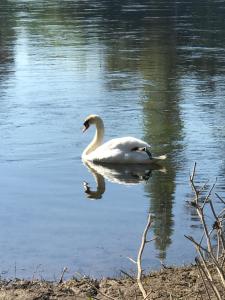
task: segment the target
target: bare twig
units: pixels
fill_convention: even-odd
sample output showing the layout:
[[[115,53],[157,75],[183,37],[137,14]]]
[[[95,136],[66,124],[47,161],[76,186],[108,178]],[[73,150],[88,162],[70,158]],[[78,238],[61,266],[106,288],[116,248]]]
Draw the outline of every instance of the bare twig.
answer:
[[[206,273],[204,269],[201,265],[197,258],[195,260],[199,269],[201,269],[201,270],[204,274],[205,278],[207,279],[215,294],[218,300],[222,300],[222,297],[221,297],[219,292],[213,281],[212,281],[208,278]],[[208,293],[208,288],[207,290],[207,295]]]
[[[192,170],[192,175],[190,175],[190,181],[193,182],[194,180],[194,178],[196,170],[197,163],[195,161],[193,171]]]
[[[110,296],[109,296],[106,294],[100,291],[100,289],[98,288],[88,280],[86,280],[86,283],[90,286],[100,294],[105,297],[112,300],[116,300],[116,298],[114,298]],[[81,278],[85,278],[83,275],[78,272],[75,273],[78,274]]]
[[[206,292],[210,300],[210,296],[206,286],[205,279],[209,282],[218,300],[222,298],[216,284],[213,274],[210,270],[206,261],[205,257],[206,253],[209,260],[210,259],[212,263],[213,269],[217,271],[220,279],[221,286],[225,291],[225,274],[223,269],[223,265],[225,261],[225,242],[223,234],[224,215],[223,213],[224,209],[218,214],[217,214],[212,202],[211,196],[216,184],[216,182],[213,184],[208,193],[205,197],[202,205],[199,197],[201,192],[205,189],[206,183],[201,189],[197,189],[194,181],[196,172],[196,162],[193,169],[192,175],[190,175],[190,180],[192,188],[195,194],[195,201],[191,204],[195,208],[200,221],[203,227],[203,235],[199,243],[195,241],[193,237],[186,236],[195,246],[201,259],[202,265],[201,264],[197,257],[196,262],[204,284]],[[212,216],[214,217],[215,221],[211,230],[206,222],[204,210],[207,204],[209,204],[211,211]],[[214,252],[212,242],[212,233],[216,231],[217,242],[216,249],[216,253]],[[215,193],[215,194],[220,200],[224,205],[225,202],[219,195]],[[201,245],[205,241],[207,245],[207,249]]]
[[[120,270],[120,272],[132,280],[133,284],[134,283],[136,282],[134,278],[129,274],[126,272],[122,270]]]
[[[202,269],[202,267],[200,263],[197,258],[195,259],[198,269],[199,273],[202,279],[203,283],[205,287],[205,289],[207,293],[209,299],[211,299],[211,297],[210,297],[208,289],[203,275],[202,272],[204,272]]]
[[[138,253],[136,262],[133,258],[127,257],[130,261],[137,265],[137,283],[140,291],[141,291],[143,298],[143,300],[145,300],[149,297],[152,292],[152,290],[151,289],[149,293],[147,293],[143,286],[142,279],[142,272],[143,274],[142,265],[142,255],[146,244],[154,240],[154,238],[150,240],[147,240],[147,235],[148,231],[152,224],[153,220],[153,218],[151,214],[149,212],[147,223],[142,235],[141,244]]]
[[[137,262],[133,259],[129,257],[127,257],[129,260],[135,264],[137,264]]]
[[[193,237],[185,235],[184,236],[188,239],[194,244],[195,244],[195,245],[198,251],[198,249],[200,249],[204,251],[209,254],[209,251],[207,249],[200,245],[200,243],[196,242]]]
[[[68,268],[67,270],[67,267],[64,267],[61,274],[60,278],[58,282],[60,285],[63,281],[63,278],[66,271],[67,273]]]
[[[221,202],[225,205],[225,201],[216,193],[215,194]]]
[[[152,223],[152,216],[149,212],[147,224],[144,230],[142,237],[141,245],[138,253],[137,260],[137,267],[138,271],[137,276],[137,282],[140,290],[142,294],[144,299],[147,299],[148,295],[145,290],[142,283],[141,279],[142,275],[142,266],[141,264],[142,260],[142,256],[147,239],[147,234],[150,227]],[[149,294],[150,296],[150,293]]]

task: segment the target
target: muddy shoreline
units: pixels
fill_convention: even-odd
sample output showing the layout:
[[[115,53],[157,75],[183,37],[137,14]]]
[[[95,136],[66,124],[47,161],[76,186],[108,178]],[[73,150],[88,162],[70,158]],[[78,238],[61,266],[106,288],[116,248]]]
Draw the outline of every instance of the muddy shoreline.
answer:
[[[124,275],[124,277],[119,279],[107,279],[95,280],[88,278],[66,280],[61,282],[53,282],[38,280],[25,280],[17,279],[0,281],[0,299],[9,300],[13,299],[24,300],[43,300],[64,299],[62,300],[105,299],[124,299],[128,300],[133,299],[144,299],[143,295],[138,285],[135,277],[130,277]],[[189,266],[164,268],[159,271],[150,273],[149,275],[143,276],[142,281],[143,286],[148,296],[146,299],[206,299],[207,295],[198,268],[194,265]],[[212,291],[210,291],[211,299],[216,299]]]

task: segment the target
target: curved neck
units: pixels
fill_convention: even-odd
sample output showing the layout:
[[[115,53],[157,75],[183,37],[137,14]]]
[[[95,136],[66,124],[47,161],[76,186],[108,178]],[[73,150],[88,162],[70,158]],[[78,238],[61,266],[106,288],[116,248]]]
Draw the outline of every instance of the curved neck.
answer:
[[[95,123],[96,127],[96,131],[93,139],[89,145],[87,146],[83,152],[82,157],[86,156],[92,152],[99,147],[102,143],[104,135],[104,126],[103,121],[99,118],[98,118]]]

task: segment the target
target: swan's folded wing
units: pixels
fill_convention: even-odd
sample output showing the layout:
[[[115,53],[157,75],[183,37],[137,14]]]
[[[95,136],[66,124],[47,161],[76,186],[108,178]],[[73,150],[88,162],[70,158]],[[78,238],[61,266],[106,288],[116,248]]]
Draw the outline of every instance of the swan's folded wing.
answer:
[[[107,151],[101,151],[104,149],[99,149],[102,147],[100,147],[94,151],[88,156],[88,160],[92,161],[95,163],[119,163],[124,160],[124,153],[118,149],[107,149]]]
[[[147,143],[139,139],[132,137],[128,137],[130,136],[126,137],[112,139],[105,143],[99,147],[100,149],[101,147],[102,151],[112,149],[118,149],[122,151],[124,151],[124,153],[128,153],[128,152],[132,151],[133,148],[149,147],[150,149],[150,145]]]
[[[149,160],[147,153],[141,152],[132,151],[132,149],[142,147],[150,147],[150,145],[143,141],[132,137],[125,137],[113,139],[107,142],[100,146],[95,150],[88,155],[88,160],[97,163],[142,163]]]
[[[97,149],[88,156],[88,160],[93,162],[96,163],[110,163],[117,164],[124,163],[122,164],[139,163],[144,163],[149,161],[149,156],[144,152],[137,152],[133,151],[125,152],[118,149],[113,149],[105,151],[98,151],[102,149]]]

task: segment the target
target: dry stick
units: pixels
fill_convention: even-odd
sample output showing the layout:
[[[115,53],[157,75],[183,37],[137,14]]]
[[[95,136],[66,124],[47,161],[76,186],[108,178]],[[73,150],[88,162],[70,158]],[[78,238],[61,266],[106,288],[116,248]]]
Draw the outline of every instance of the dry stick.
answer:
[[[197,203],[200,193],[201,195],[201,193],[206,187],[209,181],[208,179],[207,182],[202,186],[200,190],[197,190],[197,189],[194,183],[194,178],[195,176],[197,163],[195,161],[193,171],[192,170],[192,175],[190,175],[190,181],[192,185],[192,187],[195,193],[196,199],[195,199]]]
[[[149,297],[152,292],[153,291],[150,291],[143,300],[145,300]]]
[[[222,223],[223,219],[222,217],[222,222],[216,214],[211,200],[209,200],[209,198],[215,186],[215,184],[213,185],[205,199],[203,204],[201,208],[198,203],[199,199],[199,192],[196,187],[194,181],[195,172],[196,168],[196,163],[195,163],[193,171],[192,176],[190,176],[190,179],[192,187],[195,193],[196,198],[195,196],[196,210],[197,212],[204,229],[204,235],[206,239],[208,248],[208,253],[209,253],[212,260],[221,279],[221,281],[224,287],[225,287],[225,279],[224,272],[218,261],[214,255],[211,242],[210,236],[213,230],[209,233],[208,228],[205,221],[205,218],[203,210],[206,203],[210,203],[211,210],[213,214],[216,221],[217,225],[218,228],[216,228],[222,242],[223,247],[223,249],[225,244],[224,239],[222,235]],[[217,194],[216,195],[220,200],[224,205],[225,203],[221,197]],[[205,262],[204,265],[209,275],[209,272],[207,268]],[[204,259],[202,255],[202,260],[204,263]],[[198,250],[200,250],[199,247]],[[193,239],[192,242],[194,241]]]
[[[195,192],[196,196],[195,201],[197,205],[196,208],[196,210],[200,219],[202,224],[203,224],[204,231],[206,238],[209,252],[212,252],[212,247],[211,242],[208,231],[204,217],[203,213],[203,209],[204,205],[203,203],[203,207],[199,207],[198,201],[199,199],[198,197],[199,193],[196,188],[195,184],[194,183],[194,178],[195,174],[196,162],[195,164],[192,176],[190,178],[192,187]],[[209,195],[208,193],[208,198],[212,190],[211,188]]]
[[[201,299],[204,300],[201,293],[197,293],[200,294]],[[197,295],[196,300],[198,296],[199,295]]]
[[[87,284],[91,286],[93,288],[100,294],[105,297],[112,300],[116,300],[116,299],[110,296],[109,296],[102,292],[91,283],[88,281],[87,280]]]
[[[223,255],[221,265],[222,269],[225,262],[225,255]],[[225,254],[225,253],[224,252],[224,254]]]
[[[225,208],[223,208],[218,215],[218,217],[223,219],[224,222],[224,220]]]
[[[217,251],[216,256],[217,262],[219,260],[220,248],[220,235],[218,229],[216,235],[217,233]]]
[[[205,219],[203,212],[203,209],[205,204],[208,200],[215,186],[215,182],[214,184],[210,190],[206,198],[202,207],[199,207],[198,202],[198,196],[199,194],[195,186],[194,181],[194,177],[195,173],[196,163],[195,164],[192,176],[190,177],[192,186],[196,194],[196,205],[197,203],[196,210],[197,212],[201,222],[203,226],[206,239],[208,248],[208,251],[216,266],[216,268],[221,278],[223,284],[225,287],[225,281],[223,272],[220,267],[213,253],[213,251],[210,237],[208,229],[206,224]],[[213,211],[214,213],[216,212],[214,211]]]
[[[203,226],[206,239],[208,248],[208,252],[209,252],[212,259],[216,267],[216,269],[221,279],[223,285],[225,288],[225,282],[224,273],[214,255],[209,232],[206,224],[204,215],[202,207],[199,207],[198,202],[196,208],[196,209],[199,216],[201,222]],[[212,190],[212,188],[211,188],[209,193],[207,197],[211,194]],[[192,180],[192,185],[195,186],[193,181]],[[213,189],[215,185],[214,183],[213,187]],[[198,199],[195,200],[198,201]]]
[[[68,270],[67,267],[64,267],[60,277],[60,280],[58,282],[60,285],[63,281],[63,277],[66,271]]]
[[[133,284],[134,283],[136,282],[134,278],[129,274],[126,272],[122,270],[120,270],[121,273],[125,275],[132,280]]]
[[[152,223],[152,216],[149,212],[147,224],[142,236],[141,246],[140,247],[137,258],[137,267],[138,271],[137,276],[137,282],[140,290],[142,294],[144,299],[147,299],[151,292],[148,295],[146,292],[141,281],[142,273],[142,267],[141,263],[143,251],[146,243],[147,243],[147,239],[146,239],[148,231]]]
[[[208,278],[206,273],[204,269],[204,267],[203,269],[198,259],[197,257],[195,260],[197,264],[198,267],[201,268],[201,269],[204,274],[204,275],[210,284],[210,285],[212,288],[218,300],[222,300],[222,299],[219,292],[218,291],[218,290],[214,283]]]
[[[137,295],[136,290],[134,290],[135,294],[135,300],[137,300]]]
[[[205,190],[209,181],[208,179],[204,184],[199,191],[199,194],[204,191],[204,188]]]
[[[222,257],[223,255],[225,259],[225,242],[223,234],[223,225],[225,225],[225,214],[222,219],[220,217],[220,223],[219,227],[220,226],[219,230],[219,234],[221,245],[222,251],[221,249]]]
[[[207,249],[202,246],[197,242],[195,241],[193,237],[185,235],[183,235],[193,243],[196,245],[197,251],[198,249],[198,248],[202,250],[208,254],[210,254],[210,253]]]
[[[112,297],[107,295],[102,292],[91,283],[88,281],[87,280],[87,284],[91,286],[93,288],[100,294],[105,297],[112,300],[116,300],[116,299]]]
[[[129,260],[135,264],[137,264],[137,262],[133,259],[129,257],[127,257]]]
[[[221,278],[222,283],[225,288],[225,278],[224,273],[219,264],[213,253],[213,249],[212,249],[210,237],[207,235],[208,231],[205,221],[203,213],[203,210],[201,211],[202,215],[202,220],[204,221],[203,225],[205,230],[205,232],[207,239],[207,243],[209,240],[210,250],[209,248],[210,255],[213,261],[214,262],[218,273]],[[219,220],[216,214],[213,206],[211,201],[209,201],[212,212],[215,218],[217,223],[219,223]]]
[[[208,276],[211,281],[212,282],[213,282],[213,278],[208,267],[207,266],[206,260],[205,260],[203,255],[201,251],[200,250],[199,248],[198,251],[198,252],[200,256],[204,267],[206,272],[207,272]]]
[[[225,204],[225,202],[216,192],[215,194],[222,203]]]
[[[199,193],[194,184],[194,179],[196,170],[196,166],[197,164],[195,161],[194,167],[192,173],[192,175],[190,175],[190,180],[192,187],[193,191],[194,189],[195,195],[195,202],[197,205]]]
[[[188,299],[185,297],[190,297],[191,295],[195,293],[195,291],[190,291],[192,292],[189,292],[182,296],[178,298],[179,300],[184,299]]]
[[[119,287],[118,291],[121,298],[122,299],[124,300],[125,298],[124,299],[124,294]]]
[[[205,287],[205,289],[207,293],[209,299],[211,299],[207,286],[203,275],[201,270],[201,266],[200,263],[197,258],[195,259],[196,263],[197,266],[201,277]]]
[[[221,221],[219,218],[216,214],[212,201],[210,199],[209,203],[213,214],[216,221],[216,223],[217,235],[218,233],[221,240],[223,248],[225,248],[225,243],[222,233],[222,224],[223,218]],[[219,241],[218,242],[219,244]]]
[[[190,175],[190,181],[193,181],[194,179],[195,174],[196,170],[196,166],[197,164],[195,161],[193,171],[192,170],[192,175]]]
[[[87,280],[86,279],[86,283],[97,291],[97,293],[98,293],[107,298],[113,300],[118,300],[114,298],[105,294],[99,290],[99,289],[94,286],[96,285],[94,285],[90,282]],[[78,272],[75,273],[81,277],[81,278],[85,279],[85,276],[84,276]],[[72,288],[71,288],[72,290],[74,289]]]
[[[217,261],[219,260],[220,246],[220,238],[221,240],[222,245],[224,245],[224,241],[221,229],[222,227],[221,221],[217,215],[214,208],[212,201],[210,200],[209,202],[212,213],[215,219],[215,223],[214,223],[215,225],[213,226],[215,230],[216,228],[217,240],[217,252],[216,257]]]
[[[221,218],[222,216],[222,220],[220,220],[220,225],[222,229],[222,223],[224,220],[224,218],[225,208],[223,208],[218,215],[218,218]],[[224,238],[222,232],[220,232],[220,236],[222,247],[223,247],[223,251],[225,251],[225,243]],[[225,201],[216,193],[215,194],[220,201],[225,205]],[[222,267],[225,260],[225,255],[224,256],[222,260]],[[225,252],[223,253],[225,254]]]
[[[208,194],[205,198],[204,202],[202,206],[202,210],[204,208],[205,204],[209,202],[209,197],[210,197],[212,192],[215,187],[216,181],[211,188]]]
[[[211,200],[210,199],[209,203],[214,217],[217,222],[219,223],[219,219],[217,215],[216,214],[214,207]]]
[[[208,276],[211,281],[213,281],[212,275],[211,274],[208,268],[205,260],[203,255],[201,251],[202,250],[207,253],[209,254],[207,250],[204,248],[191,237],[185,235],[185,237],[191,241],[191,242],[195,244],[196,248],[196,249],[198,252],[200,256],[206,272],[207,272]]]

